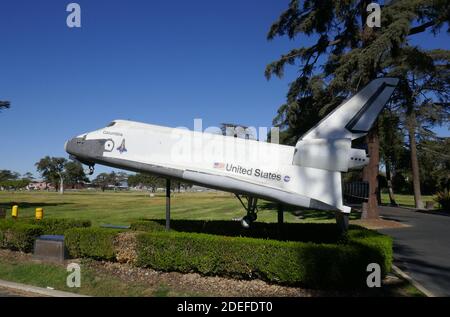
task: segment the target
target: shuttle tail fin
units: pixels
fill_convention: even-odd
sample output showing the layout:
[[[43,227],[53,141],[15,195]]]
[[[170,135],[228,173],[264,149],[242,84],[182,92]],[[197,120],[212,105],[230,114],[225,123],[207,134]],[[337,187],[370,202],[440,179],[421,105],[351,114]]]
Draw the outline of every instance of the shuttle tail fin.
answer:
[[[305,134],[301,138],[301,140],[314,139],[337,139],[346,138],[355,139],[365,135],[371,128],[383,108],[390,98],[396,87],[399,80],[396,78],[380,78],[372,81],[355,95],[339,106]]]

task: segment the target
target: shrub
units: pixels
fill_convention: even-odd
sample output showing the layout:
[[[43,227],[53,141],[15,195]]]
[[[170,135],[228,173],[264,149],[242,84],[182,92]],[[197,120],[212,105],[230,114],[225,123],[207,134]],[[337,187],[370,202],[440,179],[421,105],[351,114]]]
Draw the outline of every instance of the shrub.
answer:
[[[341,240],[335,232],[335,225],[325,225],[294,224],[286,226],[287,235],[298,241],[283,241],[260,239],[249,237],[234,237],[191,232],[164,231],[162,223],[145,221],[131,225],[136,230],[146,230],[150,232],[116,230],[103,228],[80,227],[65,230],[65,243],[71,257],[85,257],[100,260],[117,260],[123,262],[129,262],[141,267],[150,267],[160,271],[197,272],[204,275],[216,275],[247,279],[258,278],[271,282],[289,285],[299,285],[312,288],[343,288],[364,286],[367,275],[366,268],[369,263],[379,263],[383,274],[389,272],[392,262],[392,242],[391,238],[357,226],[351,226],[346,238]],[[0,223],[0,242],[2,247],[12,247],[26,251],[31,249],[34,238],[49,228],[62,228],[63,224],[34,225],[7,221]],[[203,229],[212,232],[223,232],[219,222],[199,223],[189,228],[198,230]],[[266,234],[273,235],[271,226],[262,225],[254,235]]]
[[[159,231],[165,230],[165,226],[156,221],[141,220],[135,222],[130,225],[130,229],[136,231],[144,231],[148,232]]]
[[[116,254],[114,247],[114,241],[116,237],[121,231],[103,228],[75,228],[66,230],[65,235],[65,244],[70,255],[75,258],[86,257],[101,260],[115,260]]]
[[[393,256],[393,242],[392,238],[378,233],[374,231],[362,228],[358,230],[350,230],[348,236],[349,234],[349,243],[359,247],[360,248],[361,256],[362,258],[371,259],[371,262],[367,262],[366,265],[370,263],[376,263],[380,264],[382,271],[383,276],[384,275],[391,271],[390,270],[392,266]]]
[[[62,219],[44,219],[42,220],[31,220],[30,223],[40,226],[43,230],[45,234],[60,235],[64,235],[65,231],[69,229],[76,228],[83,228],[92,226],[90,220],[84,220]]]
[[[437,197],[435,199],[436,203],[437,201],[441,207],[444,211],[450,211],[450,190],[447,190],[447,189],[437,193]]]
[[[0,221],[0,247],[24,252],[31,252],[33,249],[35,238],[42,234],[43,234],[43,229],[39,226],[30,224],[13,221],[9,220],[10,221]]]
[[[373,262],[381,264],[383,274],[389,271],[392,259],[392,243],[391,239],[364,229],[354,230],[348,237],[349,242],[345,244],[322,244],[307,242],[291,242],[235,237],[216,236],[196,233],[162,232],[140,233],[137,237],[137,265],[165,271],[196,272],[207,275],[220,275],[241,278],[260,278],[268,281],[291,285],[299,285],[315,288],[339,287],[337,288],[360,286],[365,285],[367,273],[366,269],[368,264]]]

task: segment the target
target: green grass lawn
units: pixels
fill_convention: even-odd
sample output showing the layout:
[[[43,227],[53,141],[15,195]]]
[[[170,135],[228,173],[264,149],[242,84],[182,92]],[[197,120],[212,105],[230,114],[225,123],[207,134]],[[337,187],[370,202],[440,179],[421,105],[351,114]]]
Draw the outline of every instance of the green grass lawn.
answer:
[[[6,192],[0,192],[0,208],[6,208],[8,217],[10,217],[12,203],[16,203],[19,207],[19,218],[34,218],[35,208],[42,207],[44,211],[45,217],[58,218],[66,218],[91,220],[93,225],[106,224],[128,224],[138,219],[144,218],[149,219],[165,219],[165,194],[159,193],[152,197],[146,192],[101,192],[91,191],[67,192],[62,195],[55,192],[43,192],[39,191],[33,192]],[[171,204],[171,218],[176,219],[207,220],[229,220],[242,217],[246,212],[237,199],[231,194],[220,192],[203,192],[201,193],[176,193],[172,195]],[[304,210],[301,214],[301,219],[290,212],[286,212],[284,217],[286,222],[322,222],[334,221],[334,212]],[[276,205],[260,200],[259,207],[258,221],[267,222],[277,222]]]
[[[124,296],[152,296],[156,297],[167,296],[199,296],[194,292],[188,294],[179,292],[172,289],[168,289],[166,285],[162,284],[151,287],[141,282],[126,283],[111,273],[109,274],[96,271],[89,265],[89,260],[85,260],[81,263],[82,273],[82,284],[81,288],[69,288],[66,284],[68,273],[65,266],[61,264],[39,263],[29,260],[19,260],[7,258],[0,258],[0,279],[22,283],[45,288],[50,287],[57,290],[93,296],[111,297]]]
[[[17,203],[19,207],[19,218],[34,218],[35,209],[39,207],[44,208],[45,218],[68,218],[86,220],[91,220],[93,225],[108,224],[118,224],[126,225],[138,219],[165,219],[165,198],[163,193],[158,193],[152,198],[148,192],[128,192],[70,191],[62,195],[56,192],[34,191],[36,192],[20,191],[16,192],[0,191],[0,208],[6,208],[8,217],[10,217],[12,203]],[[173,193],[171,201],[171,219],[212,220],[229,220],[242,217],[246,212],[233,194],[218,192],[201,192],[197,193]],[[298,210],[294,213],[292,209],[291,212],[285,212],[285,222],[334,222],[334,212],[311,210]],[[277,222],[276,204],[259,200],[259,205],[258,221],[267,222]],[[396,195],[397,202],[403,206],[414,207],[413,195]],[[389,203],[389,198],[387,194],[382,194],[382,203]],[[433,196],[423,196],[423,201],[432,200]],[[351,219],[357,219],[360,215],[352,213]]]
[[[396,194],[395,197],[397,203],[401,206],[410,207],[414,208],[415,207],[414,196],[412,195],[406,195]],[[382,194],[382,203],[384,204],[388,204],[390,203],[389,196],[388,194]],[[430,196],[424,195],[426,196],[422,196],[422,200],[425,204],[426,201],[434,201],[434,196]],[[437,208],[439,204],[435,203],[435,208]]]

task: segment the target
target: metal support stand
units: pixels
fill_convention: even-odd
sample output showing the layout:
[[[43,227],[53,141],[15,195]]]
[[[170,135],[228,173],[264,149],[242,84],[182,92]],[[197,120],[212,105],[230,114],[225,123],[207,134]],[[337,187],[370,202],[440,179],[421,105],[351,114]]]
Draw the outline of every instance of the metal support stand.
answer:
[[[171,187],[171,183],[170,179],[166,179],[166,229],[167,231],[170,230],[170,205]]]
[[[336,212],[336,222],[339,232],[341,235],[345,235],[347,233],[349,226],[349,215],[350,214],[337,211]]]
[[[278,237],[281,238],[283,230],[282,232],[282,228],[284,221],[284,215],[283,208],[282,204],[278,204]]]
[[[247,212],[247,215],[242,218],[241,223],[243,227],[248,229],[253,222],[256,221],[257,217],[257,210],[258,212],[257,205],[257,198],[256,198],[249,196],[245,196],[247,201],[247,205],[238,194],[235,194],[238,199],[241,203],[244,208]]]

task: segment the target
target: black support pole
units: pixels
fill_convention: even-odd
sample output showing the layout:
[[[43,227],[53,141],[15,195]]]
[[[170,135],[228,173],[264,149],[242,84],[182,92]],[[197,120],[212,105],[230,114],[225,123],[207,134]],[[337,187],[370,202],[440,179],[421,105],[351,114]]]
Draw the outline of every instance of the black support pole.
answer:
[[[283,208],[282,204],[278,204],[278,237],[280,238],[282,237],[282,233],[284,220],[284,215]]]
[[[170,179],[166,179],[166,229],[167,231],[170,230],[170,205],[171,187],[171,183]]]
[[[338,229],[341,235],[343,236],[347,233],[349,226],[349,214],[338,211],[336,211],[336,223],[338,227]]]

